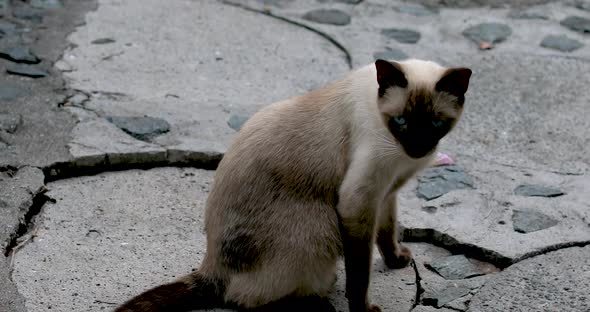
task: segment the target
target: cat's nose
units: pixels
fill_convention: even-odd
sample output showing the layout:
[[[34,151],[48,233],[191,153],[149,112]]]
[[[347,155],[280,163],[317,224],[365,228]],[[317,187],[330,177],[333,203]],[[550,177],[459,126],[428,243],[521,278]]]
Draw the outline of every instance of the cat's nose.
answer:
[[[413,142],[405,145],[404,148],[407,154],[412,158],[418,159],[426,156],[433,152],[437,145],[437,142]]]

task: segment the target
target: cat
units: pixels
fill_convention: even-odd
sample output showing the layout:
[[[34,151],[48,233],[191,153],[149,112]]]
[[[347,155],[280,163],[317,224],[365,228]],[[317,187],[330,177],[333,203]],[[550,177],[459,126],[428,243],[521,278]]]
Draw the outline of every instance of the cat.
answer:
[[[351,312],[381,311],[379,307],[370,303],[367,295],[372,259],[372,247],[375,242],[388,268],[399,268],[407,265],[412,257],[410,250],[398,242],[396,226],[396,195],[400,187],[418,171],[430,164],[439,141],[454,127],[462,112],[471,73],[469,68],[445,68],[433,62],[413,59],[401,62],[381,60],[352,72],[345,78],[318,90],[267,106],[245,123],[219,164],[208,199],[205,217],[207,244],[205,257],[199,269],[175,282],[151,289],[124,304],[115,311],[179,311],[220,307],[262,311],[336,311],[325,297],[335,281],[337,260],[343,255],[346,275],[346,294]]]

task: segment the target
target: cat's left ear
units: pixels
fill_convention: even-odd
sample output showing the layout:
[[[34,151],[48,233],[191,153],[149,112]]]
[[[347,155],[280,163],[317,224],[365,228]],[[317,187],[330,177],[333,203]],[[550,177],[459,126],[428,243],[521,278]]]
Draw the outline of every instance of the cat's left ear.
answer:
[[[387,88],[396,86],[398,87],[405,88],[408,84],[407,80],[403,72],[400,64],[395,62],[391,62],[379,59],[375,63],[377,74],[377,80],[379,87],[379,97],[383,96]]]
[[[447,92],[458,97],[463,96],[466,92],[468,88],[469,82],[472,72],[469,68],[449,68],[435,86],[436,91],[443,92]]]

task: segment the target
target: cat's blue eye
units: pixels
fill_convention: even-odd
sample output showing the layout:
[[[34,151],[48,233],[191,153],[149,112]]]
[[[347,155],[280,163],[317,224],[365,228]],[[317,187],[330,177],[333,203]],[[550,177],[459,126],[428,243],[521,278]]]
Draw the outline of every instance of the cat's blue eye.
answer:
[[[435,128],[439,128],[443,126],[443,124],[444,124],[442,120],[434,120],[433,119],[432,124]]]
[[[398,125],[401,126],[405,125],[406,123],[406,122],[405,118],[404,118],[400,116],[396,116],[398,117],[393,117],[394,122]]]

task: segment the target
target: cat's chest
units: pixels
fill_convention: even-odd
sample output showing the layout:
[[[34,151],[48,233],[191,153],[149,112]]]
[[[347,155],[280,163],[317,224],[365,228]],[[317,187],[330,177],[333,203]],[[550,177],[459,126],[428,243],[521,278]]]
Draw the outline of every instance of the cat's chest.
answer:
[[[377,183],[376,183],[382,194],[383,194],[398,190],[409,179],[426,166],[431,161],[431,157],[427,157],[419,159],[414,159],[410,158],[406,155],[395,155],[397,156],[386,157],[376,160],[374,170]]]

